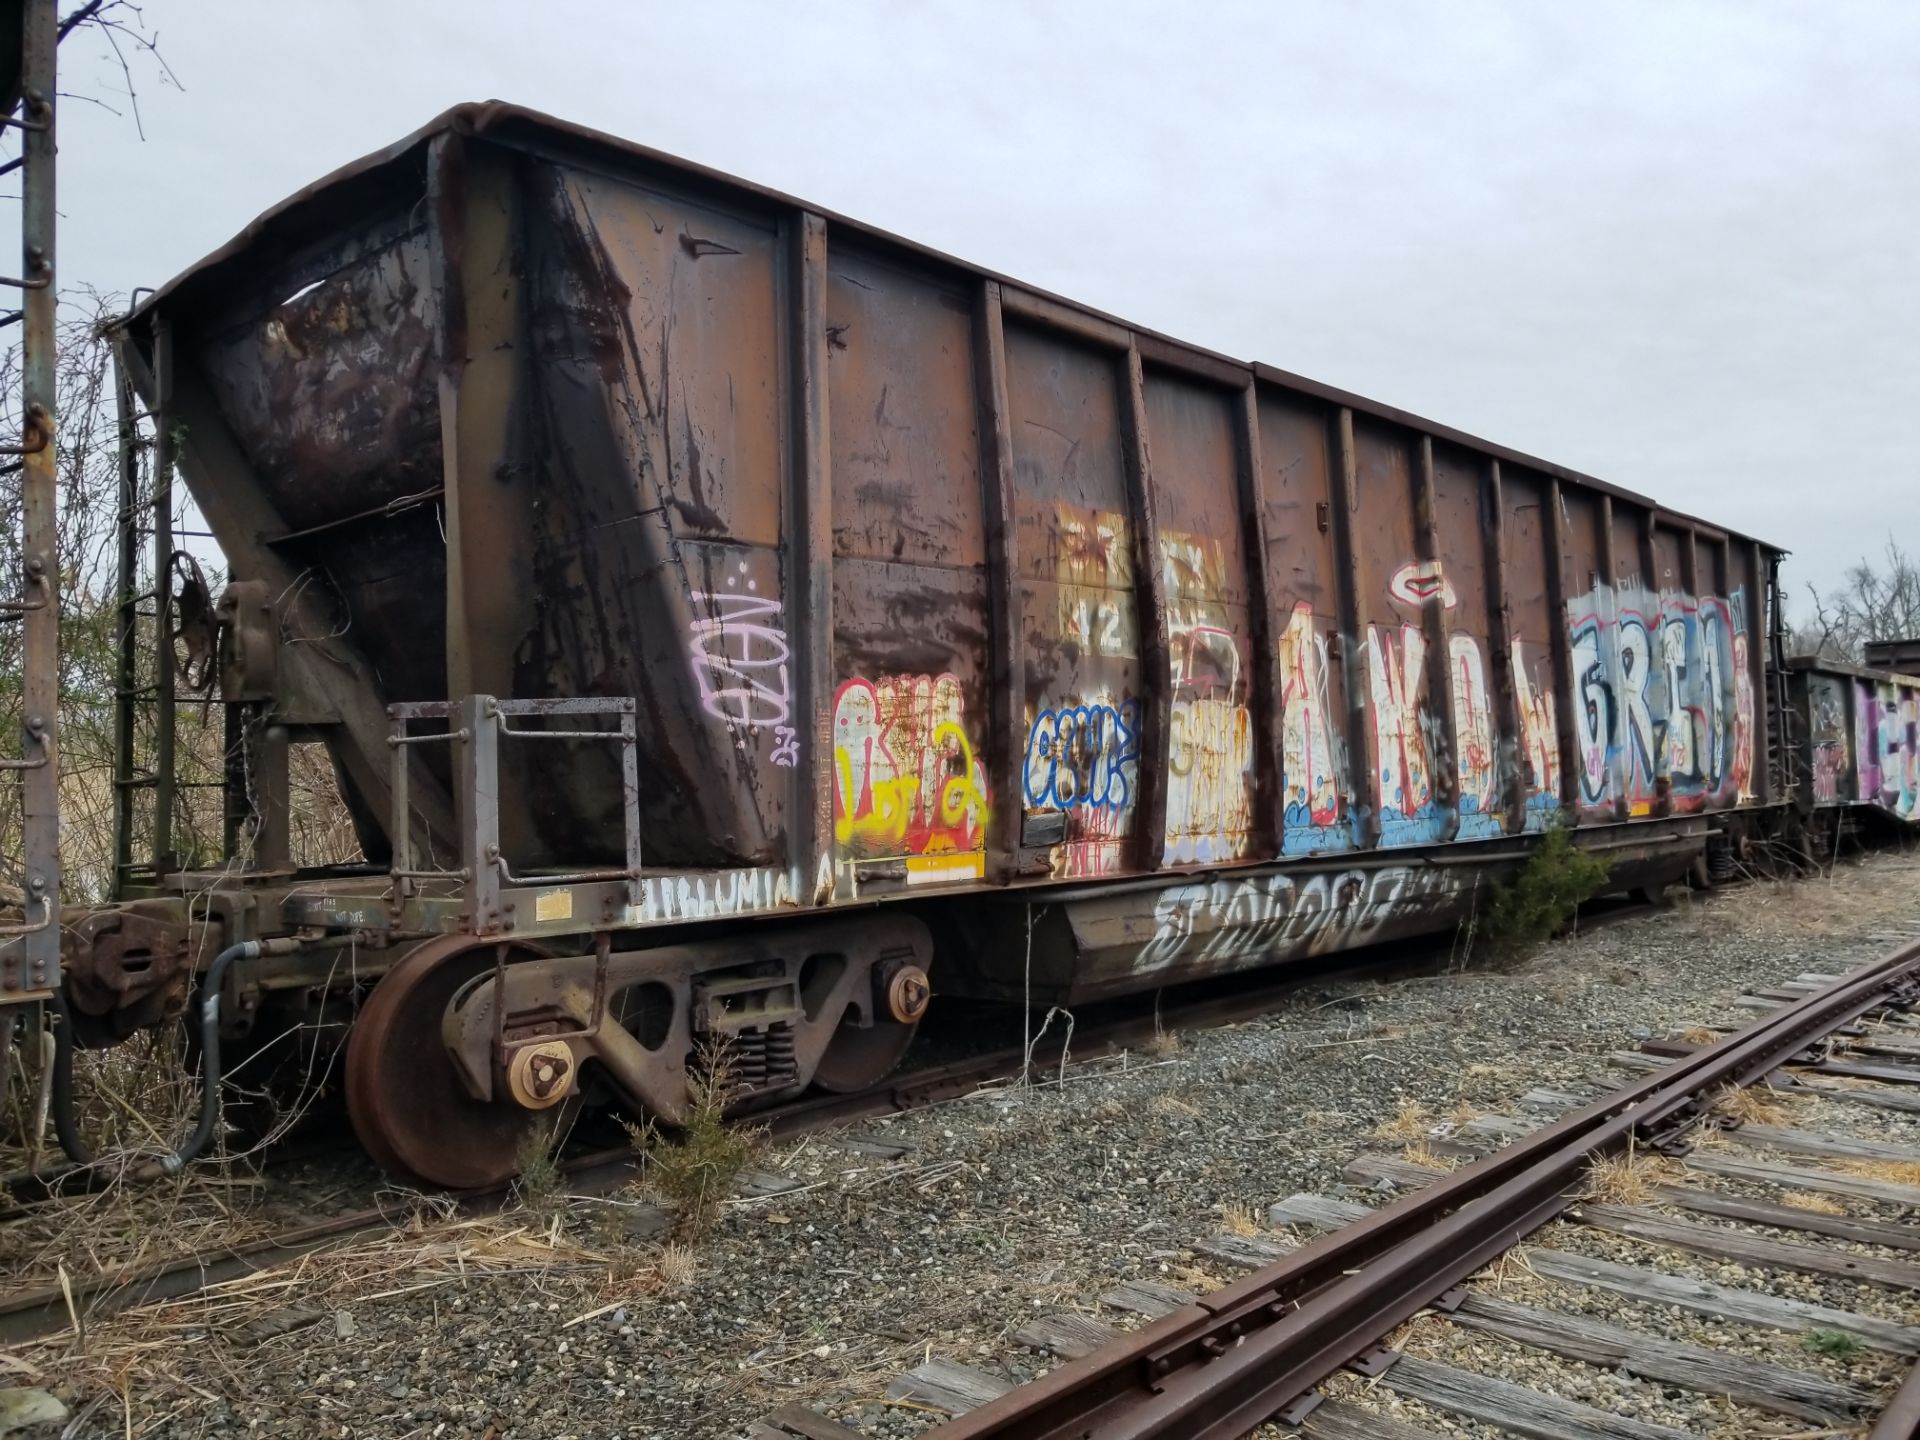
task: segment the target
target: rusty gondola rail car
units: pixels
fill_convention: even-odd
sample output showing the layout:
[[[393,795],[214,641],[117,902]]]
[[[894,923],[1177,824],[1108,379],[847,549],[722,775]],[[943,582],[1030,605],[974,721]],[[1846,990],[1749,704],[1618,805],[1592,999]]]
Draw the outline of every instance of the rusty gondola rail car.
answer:
[[[755,1098],[866,1086],[900,1059],[933,986],[948,994],[1066,1005],[1444,928],[1470,913],[1555,824],[1609,858],[1618,888],[1658,888],[1786,809],[1775,549],[1605,483],[1296,376],[1185,345],[757,187],[518,108],[464,105],[293,197],[143,303],[120,330],[120,356],[233,571],[221,606],[219,688],[244,745],[230,801],[242,863],[190,872],[158,854],[119,904],[70,915],[65,952],[83,1021],[114,1034],[177,1014],[195,975],[236,942],[354,933],[353,959],[296,944],[224,968],[216,1022],[237,1054],[374,976],[347,1053],[348,1098],[363,1139],[399,1174],[456,1187],[494,1180],[541,1112],[599,1090],[672,1119],[702,1042],[724,1039]],[[286,811],[289,746],[326,744],[368,865],[294,873]]]

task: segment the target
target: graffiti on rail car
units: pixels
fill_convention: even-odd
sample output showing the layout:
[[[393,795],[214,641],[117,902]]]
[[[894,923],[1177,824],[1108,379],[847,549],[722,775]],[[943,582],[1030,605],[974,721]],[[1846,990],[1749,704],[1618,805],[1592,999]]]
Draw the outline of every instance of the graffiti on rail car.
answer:
[[[1839,676],[1811,673],[1806,678],[1808,702],[1812,804],[1831,805],[1853,797],[1844,792],[1852,770],[1852,742],[1849,732],[1845,683]]]
[[[775,739],[774,764],[791,767],[798,761],[798,739],[791,721],[790,643],[781,620],[782,606],[779,597],[761,594],[744,561],[729,566],[725,591],[691,591],[689,601],[707,611],[688,622],[688,655],[703,710],[735,731],[757,734],[764,728],[773,728]]]
[[[1133,965],[1136,972],[1151,972],[1172,966],[1218,968],[1321,953],[1361,945],[1381,935],[1390,924],[1444,902],[1462,884],[1457,871],[1433,867],[1394,866],[1297,877],[1283,873],[1170,887],[1156,895],[1153,939],[1142,947]]]
[[[1058,552],[1055,565],[1059,636],[1089,655],[1120,658],[1133,657],[1137,651],[1137,627],[1133,610],[1134,578],[1132,529],[1124,513],[1084,510],[1066,503],[1055,506]]]
[[[908,883],[944,883],[982,876],[990,794],[976,744],[968,729],[962,682],[952,674],[849,678],[835,693],[832,724],[834,756],[834,832],[844,863],[904,860]]]
[[[1745,593],[1699,599],[1676,591],[1654,592],[1631,580],[1615,585],[1599,584],[1569,602],[1567,619],[1573,663],[1573,695],[1579,804],[1584,811],[1607,816],[1622,797],[1630,816],[1648,816],[1666,799],[1677,812],[1730,805],[1752,797],[1754,700],[1744,623]]]
[[[1528,647],[1517,638],[1511,644],[1511,664],[1521,728],[1520,757],[1526,812],[1525,829],[1540,831],[1552,827],[1561,805],[1561,776],[1557,708],[1555,702],[1550,654],[1541,646]]]
[[[1131,697],[1117,702],[1102,698],[1089,703],[1041,710],[1029,726],[1024,773],[1025,798],[1030,808],[1120,814],[1131,811],[1137,784],[1140,701]]]
[[[1430,755],[1426,732],[1431,721],[1425,712],[1426,672],[1426,638],[1418,625],[1368,627],[1367,656],[1372,721],[1377,749],[1381,846],[1423,844],[1439,839],[1442,821],[1434,802]]]
[[[640,880],[640,902],[630,907],[629,922],[643,924],[680,920],[699,920],[789,908],[799,904],[790,874],[784,869],[762,867],[709,872],[649,875]]]
[[[1283,852],[1290,855],[1349,848],[1354,838],[1345,818],[1344,744],[1333,720],[1336,711],[1329,690],[1328,640],[1325,631],[1317,626],[1311,604],[1296,602],[1278,647],[1282,694]]]
[[[1479,640],[1471,634],[1455,633],[1449,637],[1449,662],[1455,724],[1459,822],[1456,839],[1497,838],[1505,829],[1498,758],[1497,725]]]
[[[1855,681],[1856,752],[1858,767],[1858,799],[1879,806],[1901,819],[1920,819],[1920,686],[1896,680],[1861,679]]]
[[[1220,541],[1170,530],[1161,537],[1171,679],[1167,803],[1163,859],[1169,864],[1232,860],[1246,853],[1251,828],[1255,777],[1253,721],[1247,703],[1250,688],[1243,641],[1234,634],[1225,598],[1225,561]]]

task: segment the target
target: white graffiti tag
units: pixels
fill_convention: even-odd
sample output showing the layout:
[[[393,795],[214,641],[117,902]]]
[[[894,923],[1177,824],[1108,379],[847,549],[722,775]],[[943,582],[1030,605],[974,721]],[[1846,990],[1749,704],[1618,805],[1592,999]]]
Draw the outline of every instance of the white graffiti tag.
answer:
[[[689,599],[709,612],[689,622],[688,654],[704,710],[713,717],[739,727],[786,726],[790,720],[790,645],[780,622],[781,606],[779,599],[751,593],[755,582],[747,581],[748,591],[691,592]],[[738,577],[729,577],[728,586],[734,586]]]

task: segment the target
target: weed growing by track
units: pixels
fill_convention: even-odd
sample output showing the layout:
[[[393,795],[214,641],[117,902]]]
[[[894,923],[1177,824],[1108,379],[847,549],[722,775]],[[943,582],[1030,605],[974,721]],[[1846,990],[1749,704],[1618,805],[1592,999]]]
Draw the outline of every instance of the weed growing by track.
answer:
[[[516,1175],[515,1190],[522,1206],[538,1214],[549,1214],[564,1206],[565,1194],[563,1178],[555,1158],[554,1138],[545,1125],[534,1125],[529,1130],[515,1150]]]
[[[1816,1328],[1806,1332],[1802,1337],[1802,1346],[1814,1354],[1837,1358],[1851,1358],[1865,1348],[1862,1341],[1851,1333],[1830,1329]]]
[[[1610,864],[1577,848],[1565,830],[1551,830],[1511,883],[1496,884],[1484,927],[1491,960],[1498,966],[1513,966],[1525,960],[1534,949],[1570,925],[1580,904],[1602,892],[1609,874]]]
[[[701,1073],[689,1073],[689,1107],[678,1134],[668,1135],[651,1120],[626,1126],[635,1149],[644,1161],[647,1183],[673,1212],[672,1229],[683,1242],[697,1239],[709,1232],[748,1161],[764,1140],[764,1128],[728,1123],[725,1112],[737,1092],[726,1054],[718,1052],[711,1054]]]

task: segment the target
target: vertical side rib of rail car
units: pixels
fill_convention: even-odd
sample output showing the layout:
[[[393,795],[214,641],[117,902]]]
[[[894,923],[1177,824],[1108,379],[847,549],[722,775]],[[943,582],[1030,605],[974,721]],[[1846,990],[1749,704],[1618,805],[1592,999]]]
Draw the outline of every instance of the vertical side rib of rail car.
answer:
[[[1517,717],[1502,698],[1497,586],[1488,565],[1483,526],[1482,487],[1486,462],[1456,446],[1430,443],[1434,525],[1439,544],[1432,559],[1444,582],[1440,603],[1427,607],[1430,618],[1438,621],[1452,717],[1456,821],[1453,838],[1463,840],[1498,838],[1507,832],[1518,727]]]
[[[1508,627],[1506,649],[1519,724],[1516,787],[1523,813],[1521,828],[1535,832],[1549,827],[1561,813],[1564,779],[1574,756],[1563,740],[1575,701],[1574,687],[1565,670],[1566,629],[1564,608],[1551,601],[1549,547],[1555,532],[1548,506],[1547,488],[1542,478],[1516,465],[1498,464],[1496,487],[1490,480],[1488,504],[1499,504],[1496,522],[1502,531],[1504,558],[1504,601]]]

